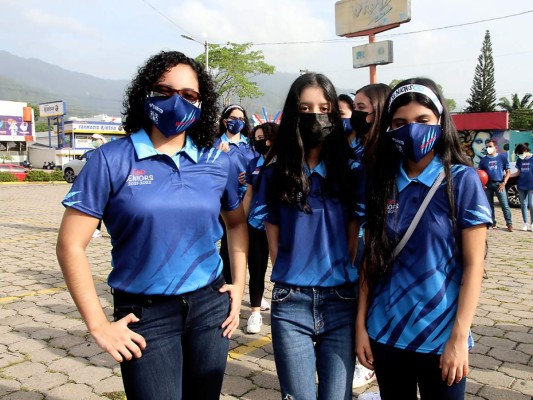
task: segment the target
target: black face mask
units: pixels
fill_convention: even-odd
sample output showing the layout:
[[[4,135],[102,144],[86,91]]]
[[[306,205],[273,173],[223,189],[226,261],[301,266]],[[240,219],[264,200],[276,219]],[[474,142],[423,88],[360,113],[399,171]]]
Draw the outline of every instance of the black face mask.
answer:
[[[266,144],[267,139],[258,139],[260,140],[255,140],[253,145],[255,150],[260,154],[262,155],[266,155],[271,147]]]
[[[366,117],[370,114],[364,111],[354,110],[351,115],[350,122],[352,127],[355,131],[359,138],[360,137],[365,136],[369,131],[372,124],[366,121]]]
[[[330,114],[303,113],[299,113],[299,127],[300,135],[304,145],[304,147],[308,149],[317,147],[324,142],[325,138],[332,132],[333,126],[330,120]]]

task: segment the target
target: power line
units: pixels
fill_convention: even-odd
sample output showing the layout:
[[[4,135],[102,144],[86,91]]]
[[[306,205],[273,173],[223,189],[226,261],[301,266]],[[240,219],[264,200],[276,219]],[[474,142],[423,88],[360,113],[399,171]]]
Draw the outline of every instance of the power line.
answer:
[[[176,23],[171,19],[167,16],[161,12],[155,7],[147,1],[146,0],[142,0],[143,2],[151,8],[158,14],[165,19],[175,26],[180,30],[188,34],[188,35],[192,35],[191,33],[186,30]]]
[[[533,10],[528,10],[522,12],[499,17],[496,17],[488,19],[474,21],[460,24],[449,25],[441,27],[433,28],[401,33],[383,35],[380,37],[394,37],[414,34],[447,29],[471,25],[514,17],[524,15],[529,13],[533,13]],[[309,44],[328,43],[341,43],[352,42],[355,40],[337,39],[323,39],[325,40],[306,41],[284,42],[273,42],[253,43],[254,46],[275,45]],[[358,39],[366,41],[365,37]]]

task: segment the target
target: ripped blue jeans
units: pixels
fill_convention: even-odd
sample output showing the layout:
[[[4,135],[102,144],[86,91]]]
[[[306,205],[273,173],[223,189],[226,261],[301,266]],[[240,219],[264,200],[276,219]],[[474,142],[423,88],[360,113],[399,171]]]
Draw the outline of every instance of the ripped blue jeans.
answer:
[[[352,384],[355,361],[354,342],[354,330],[356,310],[357,284],[353,284],[329,288],[311,287],[295,287],[275,284],[272,296],[271,324],[275,362],[283,400],[307,400],[311,399],[328,400],[352,400]],[[316,375],[318,375],[318,388],[315,382]]]

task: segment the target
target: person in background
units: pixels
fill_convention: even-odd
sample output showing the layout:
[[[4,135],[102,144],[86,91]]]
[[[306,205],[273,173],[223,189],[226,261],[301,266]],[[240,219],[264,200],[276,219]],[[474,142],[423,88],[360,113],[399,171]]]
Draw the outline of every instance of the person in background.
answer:
[[[379,83],[366,85],[356,91],[353,104],[353,109],[351,113],[350,125],[353,129],[353,139],[349,142],[354,154],[355,158],[360,165],[361,173],[364,179],[364,172],[369,163],[375,160],[372,153],[375,149],[375,145],[376,139],[379,133],[379,123],[385,104],[386,99],[391,90],[389,86],[384,84]],[[358,362],[355,365],[352,387],[357,388],[364,386],[372,382],[376,379],[374,370],[368,369]],[[364,250],[364,225],[359,229],[358,249],[355,261],[355,265],[359,269],[361,266]]]
[[[489,202],[492,213],[492,217],[493,221],[492,228],[497,228],[494,206],[494,195],[496,195],[500,204],[509,233],[513,231],[511,211],[508,202],[506,187],[510,174],[510,166],[506,155],[498,153],[498,147],[495,141],[491,140],[486,144],[486,151],[487,155],[480,160],[478,169],[483,170],[487,173],[489,180],[486,186],[485,192]]]
[[[245,219],[228,155],[213,148],[212,132],[217,120],[216,93],[210,76],[199,63],[177,51],[163,51],[148,59],[138,72],[127,90],[124,105],[124,129],[128,135],[96,149],[63,201],[66,208],[58,235],[57,256],[68,288],[93,339],[120,364],[127,399],[195,399],[214,400],[219,398],[229,349],[229,339],[239,324],[239,314],[245,282],[248,240]],[[99,219],[104,221],[111,237],[113,267],[107,281],[113,292],[114,322],[108,321],[97,294],[85,250]],[[221,213],[226,224],[232,263],[233,285],[225,284],[222,274],[222,264],[216,245],[222,234],[218,218]]]
[[[523,220],[523,225],[522,230],[527,231],[529,230],[533,232],[533,159],[528,146],[527,143],[516,145],[515,152],[518,159],[516,163],[517,172],[509,176],[518,178],[517,186],[521,205],[521,209]],[[530,216],[528,224],[528,207]]]
[[[107,141],[105,137],[99,134],[93,134],[91,137],[91,142],[93,149],[97,149],[104,144],[108,142]],[[94,232],[93,233],[92,238],[97,238],[102,237],[102,233],[101,228],[102,224],[102,220],[100,220]],[[86,154],[86,160],[89,160],[93,153],[93,151],[88,151]]]
[[[240,105],[234,104],[230,104],[223,109],[219,121],[219,136],[214,145],[216,148],[229,154],[232,166],[239,177],[234,183],[238,188],[239,197],[242,201],[246,192],[247,185],[244,179],[247,167],[251,160],[258,155],[249,144],[248,135],[250,131],[250,127],[249,120],[244,109]],[[224,224],[221,218],[221,223],[224,230],[220,244],[220,253],[223,263],[223,274],[226,282],[232,283],[231,269],[228,248],[227,236]]]
[[[352,127],[350,119],[352,114],[353,106],[353,95],[342,94],[338,96],[338,104],[339,110],[343,125],[344,131],[346,135],[349,145],[355,140],[355,132]]]
[[[365,224],[366,242],[364,262],[361,270],[359,302],[356,328],[357,356],[364,366],[375,371],[382,399],[417,399],[417,389],[422,400],[445,399],[464,400],[469,361],[468,351],[474,346],[470,329],[479,298],[483,276],[487,228],[492,222],[489,206],[478,176],[464,152],[441,93],[434,81],[424,78],[415,78],[399,82],[387,99],[375,148],[377,162],[367,170],[366,212],[370,217]],[[436,191],[404,247],[396,254],[395,250],[414,218],[428,192],[436,182]]]
[[[263,124],[255,126],[250,137],[250,142],[254,150],[261,155],[253,159],[248,165],[246,175],[247,191],[243,201],[245,214],[248,218],[249,246],[248,259],[249,281],[249,290],[251,310],[251,314],[247,322],[246,333],[259,333],[262,325],[261,310],[269,309],[270,305],[264,300],[263,296],[265,285],[265,277],[269,259],[268,243],[265,230],[264,221],[266,214],[265,206],[261,202],[265,195],[260,190],[266,187],[259,185],[258,178],[260,172],[264,165],[265,157],[269,157],[277,137],[279,127],[277,123],[268,122]]]
[[[360,218],[364,216],[363,200],[359,198],[362,191],[350,161],[351,152],[347,142],[339,112],[336,92],[330,80],[322,74],[307,73],[296,79],[290,89],[286,99],[274,152],[265,161],[266,166],[260,175],[260,185],[266,185],[268,215],[265,220],[270,255],[273,265],[271,280],[275,283],[272,295],[271,325],[275,364],[283,398],[306,399],[337,400],[353,398],[351,385],[355,363],[354,336],[358,272],[354,264]],[[314,382],[318,374],[318,389]],[[275,156],[276,161],[268,165]]]

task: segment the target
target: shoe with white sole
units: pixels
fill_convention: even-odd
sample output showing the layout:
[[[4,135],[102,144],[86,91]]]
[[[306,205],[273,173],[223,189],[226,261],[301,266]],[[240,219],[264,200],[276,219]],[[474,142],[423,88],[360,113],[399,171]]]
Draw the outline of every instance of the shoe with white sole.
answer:
[[[522,228],[522,231],[528,231],[529,227],[529,224],[525,223],[524,224]]]
[[[359,363],[357,362],[355,366],[353,380],[352,384],[352,388],[358,388],[369,384],[376,380],[375,371],[368,369]]]
[[[260,332],[262,324],[262,317],[260,313],[253,312],[250,316],[247,322],[247,333],[255,334]]]
[[[262,298],[260,307],[261,311],[265,311],[270,310],[270,304],[263,298]]]

